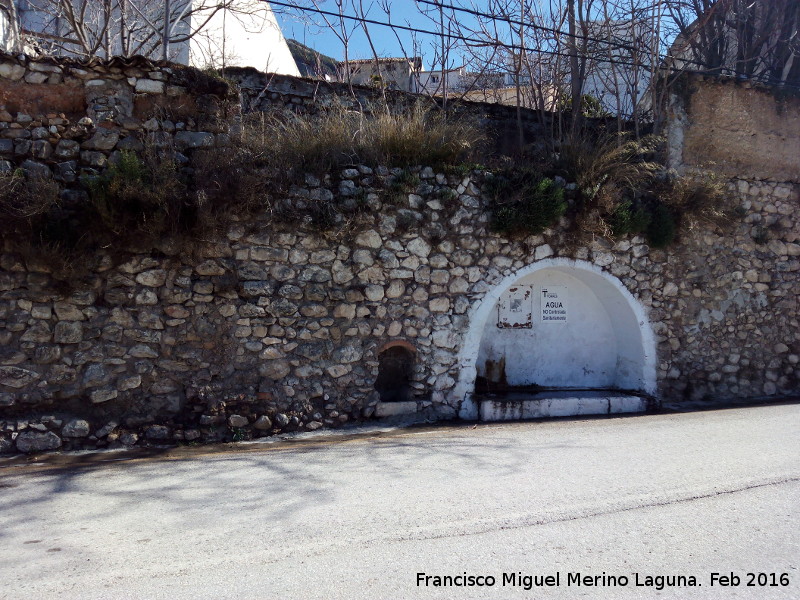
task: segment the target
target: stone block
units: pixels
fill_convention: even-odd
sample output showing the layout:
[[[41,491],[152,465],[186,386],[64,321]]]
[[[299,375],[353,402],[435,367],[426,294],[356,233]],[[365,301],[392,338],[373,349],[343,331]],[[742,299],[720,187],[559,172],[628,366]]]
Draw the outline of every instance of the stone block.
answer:
[[[42,178],[44,179],[48,179],[52,177],[52,173],[50,169],[47,165],[30,160],[26,160],[21,164],[21,168],[27,172],[29,176]]]
[[[30,453],[55,450],[61,447],[62,441],[60,437],[51,431],[41,432],[27,430],[22,432],[17,436],[16,441],[17,450],[24,453]]]
[[[210,147],[214,145],[215,137],[213,133],[205,132],[195,132],[181,131],[175,134],[175,143],[179,149]]]
[[[354,346],[347,345],[333,351],[331,358],[335,362],[348,364],[349,363],[354,363],[360,361],[363,355],[363,352],[361,348]]]
[[[427,258],[431,251],[431,246],[426,241],[421,238],[415,238],[408,243],[406,247],[409,252],[421,258]]]
[[[82,381],[84,387],[97,387],[107,384],[111,379],[111,375],[103,365],[99,364],[91,364],[85,370]]]
[[[383,242],[379,233],[373,230],[368,230],[361,233],[357,236],[355,241],[356,245],[376,249],[381,247]]]
[[[364,293],[368,301],[376,302],[382,300],[385,295],[384,287],[376,284],[372,284],[365,287]]]
[[[375,408],[375,415],[378,417],[387,417],[407,415],[411,415],[417,413],[417,402],[413,401],[405,401],[403,402],[379,402]]]
[[[280,380],[287,376],[291,372],[291,368],[287,360],[270,360],[259,365],[258,369],[259,375],[276,381]]]
[[[117,382],[117,389],[120,391],[125,391],[138,388],[142,385],[142,379],[141,375],[132,375],[130,376],[120,377]]]
[[[450,308],[450,299],[446,297],[439,297],[432,299],[429,303],[429,311],[434,312],[442,313],[447,312]]]
[[[150,287],[162,287],[166,281],[167,274],[164,269],[153,269],[144,271],[137,274],[135,279],[137,283]]]
[[[41,375],[33,371],[13,366],[0,366],[0,386],[6,386],[12,388],[23,388],[40,379]]]
[[[20,339],[23,342],[48,343],[52,341],[53,335],[48,324],[40,321],[36,323],[26,330]]]
[[[228,423],[230,427],[237,428],[241,428],[245,427],[250,423],[246,417],[239,415],[231,415],[228,419]]]
[[[166,440],[170,439],[170,431],[168,427],[160,425],[151,425],[146,429],[145,434],[146,438],[150,440]]]
[[[257,419],[253,425],[254,428],[261,431],[265,431],[272,428],[272,422],[268,416],[264,415]]]
[[[103,151],[108,151],[113,150],[119,140],[119,133],[113,130],[105,129],[98,129],[92,137],[81,145],[84,150]]]
[[[54,331],[54,339],[55,343],[66,344],[77,344],[83,340],[83,325],[79,322],[64,321],[56,324]]]
[[[31,153],[34,158],[42,160],[46,160],[50,158],[53,153],[53,146],[46,140],[38,140],[33,142],[32,146]]]
[[[88,436],[90,432],[90,426],[87,421],[80,419],[71,419],[62,429],[61,434],[63,437],[78,438],[83,438]]]
[[[86,316],[79,308],[72,304],[67,302],[54,302],[54,310],[59,321],[81,321],[86,320]]]
[[[138,93],[149,94],[163,94],[165,91],[165,82],[148,79],[137,79],[134,90]]]
[[[554,252],[551,246],[547,244],[543,244],[535,249],[534,256],[534,260],[541,260],[553,256]]]
[[[0,77],[1,77],[15,81],[22,79],[26,72],[26,69],[18,64],[6,62],[2,62],[0,65]]]

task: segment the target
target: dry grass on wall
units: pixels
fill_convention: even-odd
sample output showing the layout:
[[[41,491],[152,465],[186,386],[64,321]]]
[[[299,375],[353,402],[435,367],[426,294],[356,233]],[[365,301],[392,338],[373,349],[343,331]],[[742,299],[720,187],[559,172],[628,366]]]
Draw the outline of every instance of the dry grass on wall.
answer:
[[[335,105],[327,111],[315,115],[269,116],[262,113],[251,115],[242,125],[241,137],[244,144],[284,173],[288,167],[301,176],[306,172],[322,174],[346,165],[360,164],[402,167],[417,165],[441,167],[472,159],[479,152],[486,138],[480,128],[469,120],[447,116],[438,109],[426,107],[419,103],[405,111],[394,111],[372,107],[364,111],[352,111],[341,105]]]

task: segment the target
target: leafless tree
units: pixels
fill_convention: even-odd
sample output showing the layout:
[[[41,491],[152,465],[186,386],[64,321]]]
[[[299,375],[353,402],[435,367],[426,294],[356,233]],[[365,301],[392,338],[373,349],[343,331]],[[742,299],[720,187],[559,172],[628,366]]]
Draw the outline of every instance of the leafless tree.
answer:
[[[309,7],[316,10],[309,18],[308,14],[300,16],[306,26],[319,26],[321,21],[322,26],[334,34],[342,46],[343,54],[343,59],[340,63],[340,71],[339,78],[348,83],[352,94],[352,69],[350,53],[350,44],[353,36],[359,28],[359,22],[355,19],[348,19],[348,10],[355,10],[357,5],[356,0],[332,0],[334,6],[332,7],[328,4],[324,4],[324,0],[302,0],[298,2],[298,7]]]
[[[666,3],[672,32],[675,38],[673,46],[674,65],[709,72],[758,79],[775,84],[800,85],[800,4],[795,0],[680,0]]]
[[[28,37],[35,39],[37,46],[45,53],[77,55],[83,57],[99,57],[141,55],[164,60],[175,58],[175,46],[202,34],[219,13],[234,18],[255,15],[266,8],[256,0],[29,0],[31,19],[36,25],[25,31]]]
[[[699,70],[797,85],[800,79],[800,2],[792,0],[414,0],[419,13],[428,17],[425,33],[425,46],[409,31],[393,31],[400,44],[411,35],[413,52],[404,52],[409,60],[424,51],[430,68],[422,89],[447,103],[451,97],[470,96],[472,91],[500,78],[511,85],[502,102],[539,109],[542,121],[553,124],[553,139],[579,133],[586,108],[616,116],[619,131],[632,125],[637,134],[646,132],[649,123],[661,119],[662,100],[681,69]],[[393,24],[391,0],[327,0],[336,3],[339,19],[325,19],[342,41],[347,57],[349,40],[343,29],[347,12],[360,19],[377,64],[380,57],[364,19],[372,14],[373,7],[379,7],[383,21]],[[568,108],[568,120],[560,113],[553,118],[545,112]],[[322,0],[296,0],[323,7]]]

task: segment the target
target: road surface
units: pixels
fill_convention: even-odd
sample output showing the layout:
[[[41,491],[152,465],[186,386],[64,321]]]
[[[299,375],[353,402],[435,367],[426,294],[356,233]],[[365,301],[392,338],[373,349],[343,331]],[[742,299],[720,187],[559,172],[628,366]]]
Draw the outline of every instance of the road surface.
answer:
[[[16,466],[9,461],[0,462],[0,598],[122,598],[411,599],[711,598],[800,599],[800,403],[681,414],[411,429],[352,437],[311,438],[295,443],[241,446],[242,450],[210,452],[206,449],[127,461],[125,452],[103,454],[110,462],[79,466]]]

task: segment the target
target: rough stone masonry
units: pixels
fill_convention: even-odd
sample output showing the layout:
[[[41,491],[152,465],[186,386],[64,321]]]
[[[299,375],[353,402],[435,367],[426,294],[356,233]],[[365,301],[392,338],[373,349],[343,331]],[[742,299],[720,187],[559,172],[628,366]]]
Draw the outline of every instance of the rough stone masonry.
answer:
[[[288,203],[337,194],[353,199],[363,189],[369,210],[352,215],[358,223],[351,238],[321,235],[306,225],[281,229],[273,225],[251,234],[244,224],[229,231],[228,239],[205,249],[203,261],[191,262],[179,256],[135,255],[116,267],[109,260],[96,275],[94,288],[63,296],[54,291],[45,268],[31,270],[9,253],[2,256],[0,319],[2,350],[0,377],[4,447],[17,439],[17,449],[79,445],[132,444],[142,437],[151,440],[211,440],[337,425],[371,416],[377,403],[378,350],[389,340],[406,340],[418,351],[412,385],[420,410],[440,419],[454,417],[460,400],[449,395],[458,376],[457,356],[473,307],[498,280],[531,262],[559,255],[590,261],[617,277],[647,308],[658,342],[658,385],[661,398],[741,397],[797,393],[798,365],[797,271],[800,253],[796,228],[797,190],[771,184],[739,183],[740,199],[750,214],[731,236],[702,232],[685,238],[679,248],[652,252],[640,237],[568,248],[557,230],[513,241],[489,232],[478,172],[462,177],[420,169],[421,183],[395,206],[385,192],[390,170],[347,169],[328,184],[309,178],[309,186],[296,188]],[[758,244],[752,237],[753,222],[786,220],[785,237]]]
[[[668,250],[651,250],[642,238],[571,243],[560,226],[523,239],[508,239],[489,231],[483,172],[441,173],[429,168],[413,169],[420,182],[398,196],[392,185],[400,170],[354,166],[321,179],[309,176],[281,199],[289,210],[323,199],[351,209],[332,232],[322,233],[308,223],[240,223],[192,260],[165,243],[154,252],[131,253],[121,264],[101,255],[89,288],[66,294],[58,291],[45,265],[26,264],[7,247],[0,256],[0,452],[33,452],[60,448],[129,446],[141,443],[235,440],[281,432],[332,427],[373,416],[379,400],[375,387],[381,349],[396,341],[413,347],[416,357],[410,385],[419,411],[433,418],[454,418],[463,399],[452,394],[461,366],[456,362],[473,310],[499,281],[537,261],[561,256],[590,262],[620,281],[645,308],[656,336],[658,396],[662,399],[796,395],[800,352],[798,186],[792,182],[734,178],[730,181],[743,218],[729,232],[693,231]],[[11,111],[0,114],[0,151],[9,165],[48,172],[68,183],[72,171],[104,161],[126,144],[125,127],[178,137],[187,152],[193,144],[226,143],[225,131],[215,119],[168,120],[142,108],[149,95],[171,92],[162,67],[136,78],[125,66],[103,67],[104,76],[49,69],[9,59],[0,68],[0,83],[69,86],[74,74],[85,100],[93,87],[118,91],[71,113]],[[98,116],[98,106],[113,112]]]

